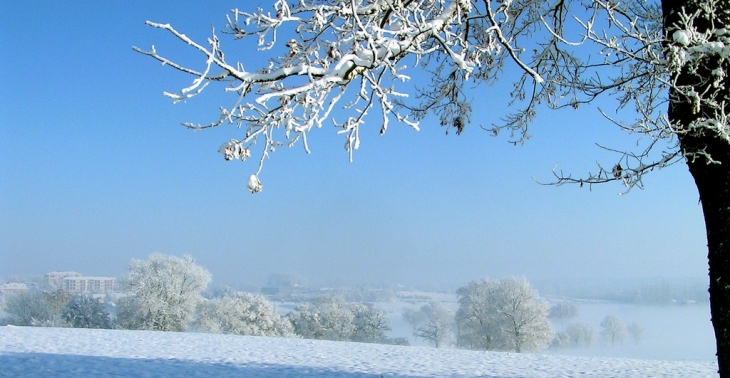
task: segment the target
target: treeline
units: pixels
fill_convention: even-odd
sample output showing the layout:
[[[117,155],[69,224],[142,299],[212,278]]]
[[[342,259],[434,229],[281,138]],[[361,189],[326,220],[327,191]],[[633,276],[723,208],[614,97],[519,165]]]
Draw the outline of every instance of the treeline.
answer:
[[[525,278],[509,278],[502,280],[493,280],[485,279],[471,282],[457,290],[458,310],[454,313],[438,302],[431,302],[417,309],[411,308],[405,309],[402,316],[413,328],[414,337],[422,339],[437,348],[448,345],[468,349],[524,352],[522,351],[539,351],[549,346],[554,337],[554,329],[548,318],[550,308],[547,302],[543,301]]]
[[[623,343],[630,337],[636,344],[642,340],[644,328],[635,322],[627,325],[615,315],[607,315],[598,326],[598,332],[594,325],[582,322],[571,322],[578,314],[579,307],[573,302],[565,301],[556,303],[550,306],[538,299],[537,294],[525,279],[510,278],[501,281],[482,280],[473,282],[457,290],[458,310],[454,312],[439,302],[430,302],[419,308],[404,308],[402,318],[412,326],[414,338],[425,340],[435,348],[446,346],[479,350],[512,351],[538,351],[544,348],[589,348],[598,336],[603,343],[612,346]],[[559,325],[560,331],[556,331],[548,319]]]
[[[565,322],[570,320],[578,315],[578,307],[574,302],[564,301],[553,305],[550,310],[550,317],[561,325],[561,331],[556,333],[550,347],[559,348],[571,348],[590,347],[594,340],[596,333],[596,329],[593,325],[582,322],[572,322],[565,326]],[[623,344],[629,335],[637,345],[643,339],[644,328],[636,322],[632,323],[627,327],[619,317],[612,315],[607,315],[599,324],[602,341],[613,346],[617,344]]]
[[[9,298],[6,304],[7,318],[4,323],[22,326],[39,326],[166,331],[190,331],[257,336],[298,337],[329,340],[386,343],[407,345],[407,340],[386,338],[385,332],[390,330],[389,321],[382,311],[361,303],[347,303],[343,297],[335,295],[323,295],[297,307],[285,316],[280,316],[274,305],[262,295],[243,292],[226,291],[217,297],[206,299],[201,296],[211,279],[211,274],[188,256],[182,258],[153,254],[145,260],[134,260],[129,264],[127,274],[122,281],[126,292],[114,302],[104,301],[89,295],[76,295],[63,291],[46,292],[42,291],[20,293]]]
[[[373,306],[332,293],[309,297],[283,316],[279,314],[275,305],[263,295],[231,290],[218,291],[211,299],[202,296],[211,279],[210,273],[187,256],[181,258],[154,254],[143,260],[133,260],[128,266],[127,274],[121,281],[124,291],[118,298],[76,295],[63,291],[21,293],[10,297],[6,304],[8,316],[5,323],[23,326],[41,326],[166,331],[182,332],[187,331],[256,336],[295,337],[314,339],[408,345],[408,339],[390,338],[385,333],[391,330],[389,319],[383,311]],[[425,340],[435,347],[449,346],[468,349],[512,351],[538,351],[548,347],[590,346],[596,332],[591,325],[579,323],[563,324],[577,315],[577,306],[571,302],[561,302],[550,307],[525,278],[509,278],[501,280],[485,279],[471,282],[456,291],[458,310],[452,311],[439,302],[428,303],[418,308],[406,308],[401,316],[412,326],[414,337]],[[623,342],[628,332],[638,340],[642,328],[635,324],[627,327],[616,317],[607,317],[601,325],[602,335],[612,343]],[[360,299],[372,296],[392,298],[396,295],[387,291],[365,291],[351,290],[346,297]],[[303,287],[302,283],[281,276],[270,282],[270,287]],[[561,331],[556,333],[550,318],[561,324]]]
[[[93,328],[108,329],[113,327],[108,306],[97,299],[84,295],[74,295],[68,292],[59,290],[51,292],[40,291],[32,292],[21,292],[10,296],[5,304],[9,317],[4,319],[3,323],[21,326],[74,327],[81,328]]]

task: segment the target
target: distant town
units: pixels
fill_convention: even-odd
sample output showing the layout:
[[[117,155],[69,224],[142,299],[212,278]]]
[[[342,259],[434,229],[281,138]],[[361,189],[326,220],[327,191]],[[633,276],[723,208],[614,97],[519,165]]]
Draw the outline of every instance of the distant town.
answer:
[[[116,289],[116,277],[85,276],[80,273],[69,271],[59,272],[55,271],[45,274],[42,284],[35,282],[24,283],[20,282],[15,282],[0,284],[0,308],[2,308],[6,298],[11,295],[36,290],[55,291],[60,290],[72,293],[87,294],[105,294],[114,293]]]

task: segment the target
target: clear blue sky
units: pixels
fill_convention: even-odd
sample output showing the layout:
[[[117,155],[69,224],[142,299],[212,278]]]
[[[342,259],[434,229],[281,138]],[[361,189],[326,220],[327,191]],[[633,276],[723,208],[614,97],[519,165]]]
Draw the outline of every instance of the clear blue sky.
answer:
[[[216,90],[183,104],[172,105],[161,93],[187,87],[191,79],[131,50],[132,45],[182,57],[196,56],[188,48],[161,31],[144,26],[144,21],[168,22],[197,41],[205,41],[212,23],[220,31],[234,2],[81,1],[75,2],[0,2],[0,240],[0,277],[41,275],[53,270],[73,270],[89,275],[121,275],[131,258],[143,258],[154,252],[177,255],[190,254],[213,274],[214,284],[262,284],[272,272],[295,272],[317,283],[391,283],[460,285],[477,278],[525,275],[529,279],[679,277],[705,277],[707,269],[703,220],[697,194],[687,169],[682,163],[648,176],[645,189],[618,196],[623,188],[617,184],[588,188],[540,186],[531,177],[549,181],[554,164],[578,175],[594,168],[596,160],[608,156],[594,145],[595,141],[614,147],[631,147],[632,142],[593,111],[542,112],[532,130],[533,138],[523,147],[513,147],[503,138],[493,138],[478,127],[498,121],[507,95],[505,87],[482,88],[475,93],[474,123],[460,136],[446,135],[435,118],[427,118],[419,132],[393,122],[386,136],[379,137],[377,123],[362,131],[362,145],[351,164],[343,148],[344,139],[327,126],[310,134],[312,154],[307,156],[300,147],[278,150],[266,164],[262,176],[264,192],[253,196],[246,191],[246,179],[256,169],[255,162],[226,162],[216,151],[224,141],[241,136],[232,126],[196,133],[179,126],[182,121],[205,122],[215,117],[222,96]],[[223,36],[227,57],[238,55],[255,64],[254,52],[236,50],[236,44]],[[255,1],[242,1],[238,6],[257,6]]]

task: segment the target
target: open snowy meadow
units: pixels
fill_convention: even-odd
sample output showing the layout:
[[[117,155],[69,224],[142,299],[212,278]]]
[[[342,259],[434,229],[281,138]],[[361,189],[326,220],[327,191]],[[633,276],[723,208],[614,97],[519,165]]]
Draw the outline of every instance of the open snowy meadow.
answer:
[[[599,377],[603,378],[658,377],[716,377],[716,362],[665,361],[557,356],[538,354],[520,354],[412,347],[296,339],[166,332],[22,327],[0,326],[0,377],[302,377],[488,377],[492,378],[523,377]]]

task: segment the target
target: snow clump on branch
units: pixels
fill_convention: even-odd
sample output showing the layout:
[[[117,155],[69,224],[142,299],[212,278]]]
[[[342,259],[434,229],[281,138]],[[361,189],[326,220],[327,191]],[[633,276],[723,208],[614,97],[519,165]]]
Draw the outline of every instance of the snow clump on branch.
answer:
[[[248,187],[249,191],[253,194],[260,192],[262,189],[262,185],[257,176],[257,175],[253,174],[249,177],[248,182]]]

